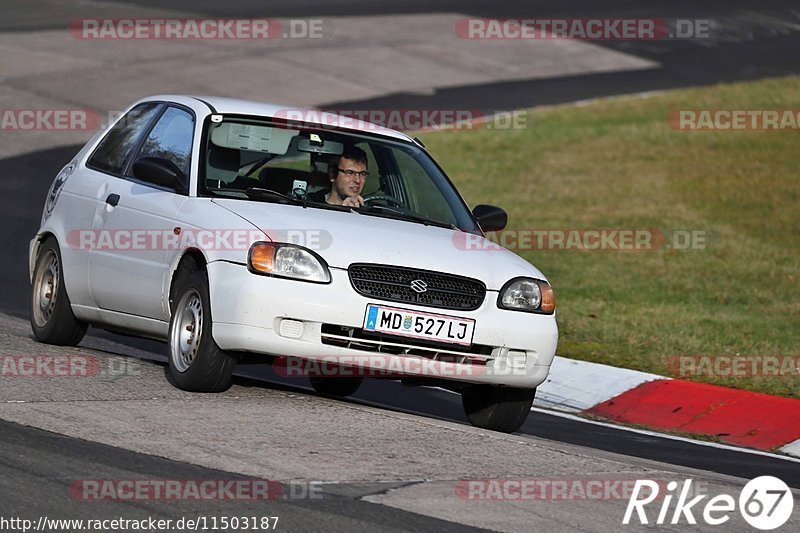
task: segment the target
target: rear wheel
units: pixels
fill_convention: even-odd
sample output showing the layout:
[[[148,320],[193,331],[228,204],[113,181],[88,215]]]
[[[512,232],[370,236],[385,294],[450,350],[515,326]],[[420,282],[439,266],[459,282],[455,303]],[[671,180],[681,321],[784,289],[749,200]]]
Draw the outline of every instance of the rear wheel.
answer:
[[[49,237],[40,246],[33,274],[30,315],[30,320],[34,337],[40,342],[57,345],[74,346],[78,344],[84,336],[88,325],[77,320],[72,311],[64,283],[63,268],[60,251],[55,238]]]
[[[363,381],[363,377],[341,377],[337,378],[314,376],[310,377],[311,384],[315,391],[322,394],[340,397],[345,397],[354,394],[358,389]]]
[[[180,389],[196,392],[220,392],[228,389],[232,381],[232,374],[237,361],[218,347],[211,334],[212,323],[207,275],[202,270],[180,274],[180,278],[176,281],[169,332],[169,368],[171,377]]]
[[[524,389],[501,387],[486,385],[478,385],[462,390],[462,403],[467,417],[471,424],[477,427],[508,433],[516,431],[525,421],[530,411],[537,389]]]

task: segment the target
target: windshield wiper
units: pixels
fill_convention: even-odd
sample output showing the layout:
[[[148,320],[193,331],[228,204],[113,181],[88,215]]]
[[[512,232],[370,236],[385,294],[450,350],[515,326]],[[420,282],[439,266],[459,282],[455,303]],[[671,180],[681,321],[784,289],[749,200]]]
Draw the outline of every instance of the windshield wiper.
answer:
[[[299,197],[293,197],[273,190],[256,187],[249,187],[245,192],[250,196],[266,199],[283,200],[289,201],[297,205],[301,205],[305,208],[310,207],[324,209],[328,209],[340,211],[351,211],[350,207],[317,202],[312,200],[308,200],[307,196]]]
[[[290,202],[295,205],[301,205],[305,208],[309,207],[321,209],[325,209],[348,212],[356,210],[352,207],[332,204],[310,200],[306,196],[302,197],[293,197],[270,189],[266,189],[258,187],[252,187],[245,189],[223,188],[207,189],[207,191],[217,196],[222,196],[226,198],[233,198],[226,193],[234,193],[238,195],[244,194],[250,199],[281,202],[286,201]]]
[[[212,189],[207,190],[217,196],[230,197],[227,193],[234,193],[238,195],[244,194],[250,199],[270,200],[279,201],[287,201],[297,205],[305,205],[304,199],[295,198],[273,190],[255,187],[251,187],[246,189],[222,188]]]
[[[265,198],[288,201],[298,205],[306,205],[304,199],[294,197],[269,189],[254,187],[249,187],[244,192],[249,196],[256,196],[261,198]]]
[[[305,201],[300,198],[295,198],[273,190],[256,187],[250,187],[246,189],[223,188],[209,189],[209,191],[218,196],[230,197],[226,193],[244,194],[250,199],[270,200],[279,201],[287,201],[297,205],[301,205],[305,206]]]
[[[371,215],[387,216],[389,218],[395,218],[401,220],[411,221],[428,225],[458,230],[459,228],[452,224],[432,219],[419,215],[399,210],[384,206],[374,205],[365,205],[355,211],[362,214]]]

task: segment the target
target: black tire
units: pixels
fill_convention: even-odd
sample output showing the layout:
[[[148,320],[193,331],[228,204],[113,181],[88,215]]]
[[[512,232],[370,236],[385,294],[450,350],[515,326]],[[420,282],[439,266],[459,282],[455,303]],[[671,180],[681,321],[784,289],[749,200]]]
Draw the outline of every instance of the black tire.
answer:
[[[355,393],[363,382],[363,377],[330,377],[310,376],[310,381],[312,386],[316,392],[321,394],[339,397],[344,397],[349,396]]]
[[[64,283],[63,264],[59,248],[54,237],[48,237],[40,246],[37,257],[32,280],[30,304],[30,321],[33,334],[37,341],[53,345],[76,346],[85,335],[88,325],[78,320],[73,313]]]
[[[236,359],[226,353],[218,347],[212,336],[212,320],[207,276],[204,271],[179,272],[173,291],[174,298],[171,302],[171,315],[168,344],[169,348],[169,371],[175,385],[182,390],[197,392],[223,392],[231,386],[233,371],[236,365]],[[200,327],[196,327],[199,321]]]
[[[524,389],[501,387],[487,385],[471,386],[462,391],[462,403],[468,419],[473,426],[506,433],[511,433],[517,430],[525,421],[529,413],[536,393],[536,389]]]

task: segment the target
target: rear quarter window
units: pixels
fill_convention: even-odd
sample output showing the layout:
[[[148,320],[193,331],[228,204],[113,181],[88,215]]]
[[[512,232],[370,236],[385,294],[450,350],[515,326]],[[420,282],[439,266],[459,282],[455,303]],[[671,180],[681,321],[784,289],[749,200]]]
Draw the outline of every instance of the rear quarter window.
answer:
[[[154,102],[149,102],[138,105],[134,108],[115,124],[98,145],[86,165],[90,168],[115,175],[121,175],[127,161],[147,127],[161,108],[161,104]]]

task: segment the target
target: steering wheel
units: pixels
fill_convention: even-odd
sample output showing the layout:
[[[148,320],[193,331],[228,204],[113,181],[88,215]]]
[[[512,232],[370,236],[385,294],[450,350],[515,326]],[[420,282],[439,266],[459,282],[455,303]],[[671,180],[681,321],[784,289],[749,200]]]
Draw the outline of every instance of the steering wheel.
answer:
[[[374,195],[369,195],[363,198],[365,203],[369,203],[382,201],[395,206],[402,209],[408,209],[405,205],[396,198],[390,195],[384,194],[372,194]]]

